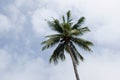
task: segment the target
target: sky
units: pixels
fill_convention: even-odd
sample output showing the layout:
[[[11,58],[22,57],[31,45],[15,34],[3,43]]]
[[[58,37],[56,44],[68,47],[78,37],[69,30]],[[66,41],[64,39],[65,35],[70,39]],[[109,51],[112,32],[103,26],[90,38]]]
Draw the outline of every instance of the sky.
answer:
[[[84,26],[88,26],[90,28],[91,32],[85,34],[83,37],[93,42],[94,46],[92,47],[93,51],[93,53],[89,53],[84,51],[80,49],[78,49],[85,58],[85,60],[79,64],[78,69],[78,70],[81,80],[120,80],[120,68],[119,70],[120,64],[120,42],[119,44],[120,38],[120,14],[120,4],[119,6],[120,1],[118,0],[0,0],[0,80],[75,80],[75,77],[70,57],[67,53],[66,56],[66,61],[60,63],[56,65],[52,64],[49,64],[49,58],[54,48],[45,51],[41,51],[42,45],[41,47],[41,42],[45,39],[44,36],[55,32],[51,31],[47,24],[45,20],[47,19],[51,19],[52,17],[56,18],[61,19],[60,17],[65,14],[69,10],[71,10],[72,16],[73,17],[75,21],[81,17],[82,16],[86,17],[86,22],[85,20]]]

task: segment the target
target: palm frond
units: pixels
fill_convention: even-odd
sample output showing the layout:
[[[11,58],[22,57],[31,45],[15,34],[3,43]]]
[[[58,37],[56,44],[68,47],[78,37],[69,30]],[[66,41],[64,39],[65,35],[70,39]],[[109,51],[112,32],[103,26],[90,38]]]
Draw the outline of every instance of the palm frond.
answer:
[[[80,57],[80,60],[84,61],[82,60],[84,60],[83,56],[79,53],[73,43],[71,41],[71,47],[79,59]]]
[[[82,27],[84,28],[80,28],[81,33],[90,32],[90,29],[87,27]]]
[[[91,51],[90,52],[92,51],[90,47],[91,46],[93,46],[93,43],[89,41],[85,40],[81,38],[72,37],[72,41],[80,47],[87,51]]]
[[[73,19],[70,19],[71,15],[71,14],[70,10],[69,10],[66,15],[67,15],[67,22],[69,22]]]
[[[63,22],[64,25],[65,23],[65,18],[66,17],[62,16]]]
[[[72,29],[71,31],[71,35],[80,36],[78,35],[83,35],[85,32],[89,32],[90,31],[88,27],[82,27],[84,28],[76,29]]]
[[[45,46],[42,47],[42,50],[48,49],[48,48],[53,46],[54,45],[59,42],[60,38],[61,37],[51,37],[53,38],[49,38],[48,40],[42,42],[41,44]]]
[[[73,43],[71,42],[70,44],[71,50],[75,60],[76,60],[76,63],[79,64],[79,58],[82,62],[84,60],[83,56],[79,53]]]
[[[63,43],[59,43],[59,44],[55,50],[54,51],[49,60],[50,63],[53,62],[56,64],[57,64],[59,59],[63,61],[65,60],[64,50],[65,44]]]
[[[72,29],[76,29],[81,26],[81,24],[85,21],[85,17],[81,17],[76,24],[73,25]]]
[[[44,36],[47,37],[49,38],[50,36],[50,38],[59,37],[60,38],[64,35],[60,34],[55,34],[51,35]]]
[[[75,35],[76,36],[82,33],[81,32],[79,29],[72,29],[70,33],[71,35]]]
[[[63,30],[60,24],[58,19],[53,19],[53,21],[51,21],[47,20],[47,22],[50,28],[51,26],[52,30],[59,32],[57,33],[62,33],[63,31]]]

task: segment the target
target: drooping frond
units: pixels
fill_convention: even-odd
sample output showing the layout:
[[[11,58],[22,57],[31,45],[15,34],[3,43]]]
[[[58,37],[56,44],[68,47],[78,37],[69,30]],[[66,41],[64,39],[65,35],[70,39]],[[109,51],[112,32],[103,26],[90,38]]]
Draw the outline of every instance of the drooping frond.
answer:
[[[49,38],[48,40],[42,42],[41,44],[45,46],[42,47],[42,50],[48,49],[48,48],[53,46],[54,45],[59,42],[60,38],[61,37],[51,37],[53,38]]]
[[[82,62],[84,60],[83,56],[79,53],[73,43],[71,41],[70,46],[71,50],[75,60],[76,60],[76,63],[79,64],[79,58]]]
[[[83,56],[79,53],[73,43],[71,41],[71,49],[72,47],[75,53],[76,53],[77,57],[81,58],[79,59],[83,61],[84,60]]]
[[[59,32],[57,33],[62,33],[63,31],[63,30],[59,22],[60,21],[56,19],[52,19],[54,20],[52,21],[47,20],[49,27],[53,28],[51,29],[53,30]]]
[[[50,62],[55,62],[53,63],[57,64],[59,59],[63,61],[65,60],[64,50],[65,44],[63,43],[59,43],[59,44],[55,50],[54,51],[50,58],[49,62],[52,63]]]
[[[82,48],[87,51],[92,51],[90,47],[91,46],[93,46],[93,43],[89,41],[79,38],[72,37],[72,41],[76,44]]]
[[[78,27],[80,27],[83,22],[84,22],[85,18],[86,17],[81,17],[76,24],[73,25],[72,29],[78,29]]]

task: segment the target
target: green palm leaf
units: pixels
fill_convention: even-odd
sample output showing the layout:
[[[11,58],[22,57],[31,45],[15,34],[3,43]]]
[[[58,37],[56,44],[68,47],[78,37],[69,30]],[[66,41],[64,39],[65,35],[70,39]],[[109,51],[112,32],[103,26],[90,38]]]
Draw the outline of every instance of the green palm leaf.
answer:
[[[91,46],[93,46],[93,43],[89,41],[85,40],[81,38],[72,37],[72,41],[80,47],[87,51],[91,51],[90,52],[92,51],[90,47]]]
[[[70,9],[67,13],[67,21],[69,21],[71,14]]]
[[[57,64],[59,59],[63,61],[65,60],[64,50],[65,44],[63,43],[59,43],[59,44],[55,50],[54,51],[52,55],[53,56],[51,56],[49,61],[51,62],[49,63],[54,62],[56,64]]]
[[[85,17],[81,17],[76,24],[73,25],[72,29],[76,29],[81,26],[81,24],[85,21]]]
[[[72,53],[74,57],[74,59],[75,59],[77,64],[79,64],[79,60],[78,60],[79,58],[82,62],[84,60],[83,56],[79,53],[73,43],[71,42],[70,44]]]
[[[66,17],[62,16],[63,22],[64,25],[65,23],[65,18]]]
[[[88,27],[84,27],[79,29],[82,34],[86,32],[90,32],[90,29]]]
[[[72,21],[71,16],[71,14],[70,9],[67,13],[67,23],[68,23],[72,24],[70,22]]]
[[[72,29],[71,31],[71,35],[80,36],[78,35],[83,35],[85,32],[89,32],[90,31],[88,27],[82,27],[84,28],[76,29]]]
[[[59,22],[60,21],[56,19],[52,19],[54,20],[52,21],[47,20],[48,24],[52,29],[53,30],[59,32],[57,33],[62,33],[63,31],[63,30]]]
[[[63,35],[61,34],[55,34],[51,35],[48,35],[44,37],[52,38],[57,37],[62,38]]]
[[[42,42],[41,44],[43,45],[44,44],[44,46],[42,48],[42,50],[48,49],[48,48],[53,46],[54,45],[59,42],[60,38],[61,37],[51,37],[53,38],[49,38],[48,40]]]

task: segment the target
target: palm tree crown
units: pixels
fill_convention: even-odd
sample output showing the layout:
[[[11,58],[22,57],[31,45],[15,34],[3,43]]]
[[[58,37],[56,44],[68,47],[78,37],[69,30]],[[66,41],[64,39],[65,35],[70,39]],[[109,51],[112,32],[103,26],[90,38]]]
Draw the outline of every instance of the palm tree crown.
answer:
[[[50,28],[58,33],[59,34],[56,34],[45,36],[49,38],[48,40],[42,42],[43,46],[44,45],[42,49],[43,50],[51,47],[58,43],[58,45],[56,49],[54,51],[51,57],[50,58],[50,62],[58,63],[58,60],[61,59],[62,61],[66,59],[65,58],[64,51],[68,51],[66,52],[70,53],[68,49],[68,45],[70,45],[70,48],[74,57],[76,64],[80,63],[79,62],[79,59],[83,61],[84,58],[83,57],[77,50],[75,46],[74,47],[74,43],[78,45],[80,47],[87,51],[93,51],[90,48],[91,45],[92,47],[93,43],[84,39],[80,38],[78,38],[79,35],[83,35],[85,32],[89,32],[90,31],[88,27],[83,27],[81,26],[85,19],[85,17],[81,17],[77,22],[77,23],[74,24],[72,23],[71,14],[69,10],[67,13],[67,19],[65,19],[64,15],[62,18],[63,21],[60,23],[58,19],[53,19],[53,21],[47,21],[49,25]]]

